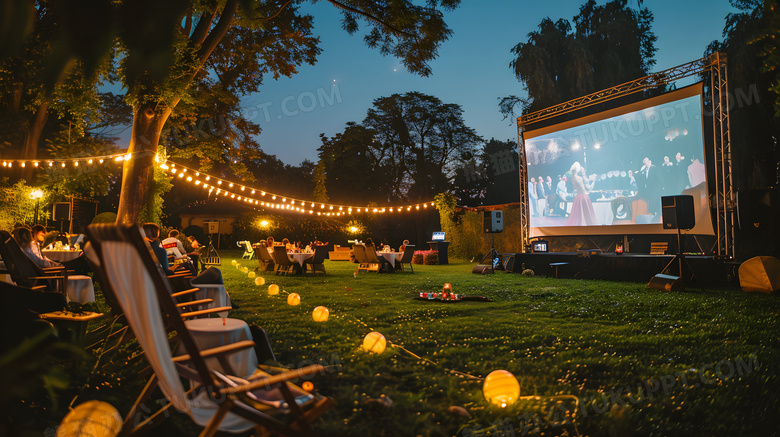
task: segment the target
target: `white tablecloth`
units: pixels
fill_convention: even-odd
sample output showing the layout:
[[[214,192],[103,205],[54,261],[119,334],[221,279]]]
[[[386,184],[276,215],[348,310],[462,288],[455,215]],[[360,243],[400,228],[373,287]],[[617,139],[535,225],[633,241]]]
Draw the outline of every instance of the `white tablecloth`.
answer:
[[[223,284],[191,284],[200,290],[196,294],[196,299],[212,299],[213,303],[209,304],[206,308],[210,308],[232,306],[230,298]]]
[[[93,282],[91,277],[84,275],[69,275],[66,284],[67,298],[69,302],[77,302],[82,304],[89,302],[95,301]]]
[[[388,261],[394,269],[396,261],[401,259],[403,255],[403,252],[377,252],[377,255],[382,257]]]
[[[41,254],[51,260],[59,262],[63,262],[72,260],[78,257],[83,251],[58,250],[42,250]]]
[[[314,254],[312,253],[298,253],[288,252],[287,255],[290,261],[297,263],[298,263],[302,268],[304,263],[307,259],[312,258]]]
[[[228,318],[224,319],[225,326],[222,318],[205,318],[184,321],[197,345],[202,349],[206,349],[226,345],[245,340],[253,340],[249,327],[243,320]],[[252,374],[257,367],[258,362],[254,347],[228,355],[228,360],[236,376],[244,378]],[[205,361],[210,368],[225,371],[216,358],[210,358]]]

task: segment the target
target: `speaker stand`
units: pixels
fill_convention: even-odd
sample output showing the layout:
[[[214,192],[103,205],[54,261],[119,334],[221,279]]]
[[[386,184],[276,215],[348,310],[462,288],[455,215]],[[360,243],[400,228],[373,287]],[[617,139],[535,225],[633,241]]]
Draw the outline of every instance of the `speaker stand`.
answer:
[[[490,261],[489,265],[491,266],[491,269],[495,270],[496,268],[494,260],[500,257],[494,246],[494,235],[491,231],[491,250],[487,253],[485,255],[480,262],[481,265],[485,263],[485,261],[489,259]],[[500,267],[500,262],[499,265]]]
[[[678,253],[674,257],[664,268],[661,273],[662,274],[674,264],[677,263],[679,276],[684,284],[696,284],[700,288],[702,292],[706,291],[699,280],[696,277],[694,270],[681,251],[681,236],[680,229],[677,227]],[[686,265],[691,274],[691,282],[685,280],[683,269],[683,264]]]

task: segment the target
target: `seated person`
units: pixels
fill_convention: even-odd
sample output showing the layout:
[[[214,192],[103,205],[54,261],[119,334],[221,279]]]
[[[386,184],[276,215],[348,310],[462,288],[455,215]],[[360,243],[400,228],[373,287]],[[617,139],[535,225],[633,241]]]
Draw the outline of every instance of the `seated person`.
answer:
[[[174,229],[169,232],[168,237],[161,242],[162,247],[165,249],[168,256],[172,256],[176,259],[186,258],[186,252],[182,243],[178,238],[180,232]]]
[[[160,231],[159,226],[153,223],[145,223],[141,226],[145,235],[145,239],[150,245],[154,254],[164,273],[169,276],[175,274],[169,267],[167,251],[162,246],[159,240],[159,235]]]
[[[294,248],[294,247],[289,241],[286,237],[282,241],[282,245],[285,247],[288,252],[292,251]]]
[[[185,254],[191,259],[193,264],[197,266],[202,247],[194,236],[191,235],[186,237],[192,251]]]
[[[39,268],[61,267],[61,264],[55,261],[49,259],[41,254],[40,248],[29,228],[25,227],[17,227],[12,232],[12,236],[22,250]]]
[[[66,270],[71,271],[77,274],[87,274],[92,271],[84,256],[83,252],[76,258],[61,263],[50,259],[42,255],[40,245],[44,240],[46,236],[46,232],[44,227],[40,225],[35,225],[32,230],[25,227],[16,228],[13,232],[14,239],[15,239],[24,253],[39,267],[44,268],[64,266]]]

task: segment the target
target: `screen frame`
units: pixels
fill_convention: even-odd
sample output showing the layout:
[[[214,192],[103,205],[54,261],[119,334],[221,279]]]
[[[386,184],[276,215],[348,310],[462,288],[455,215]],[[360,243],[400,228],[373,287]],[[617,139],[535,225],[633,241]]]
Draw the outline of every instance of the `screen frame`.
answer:
[[[431,241],[445,241],[446,237],[446,235],[444,231],[440,231],[436,232],[433,232],[432,235]],[[442,238],[437,238],[437,236],[439,236]]]
[[[711,168],[706,151],[704,118],[705,114],[704,108],[703,83],[699,82],[689,86],[675,90],[643,100],[548,126],[527,130],[523,129],[520,135],[522,154],[522,162],[526,170],[523,174],[522,187],[528,187],[528,170],[527,154],[525,149],[526,141],[545,135],[593,123],[688,98],[698,96],[700,107],[699,119],[702,131],[702,140],[701,157],[704,164],[706,178],[703,192],[696,190],[697,197],[708,203],[704,214],[696,210],[696,226],[687,233],[705,235],[715,235],[712,223],[711,213],[709,181],[711,173]],[[637,235],[672,234],[678,231],[671,229],[664,229],[662,223],[642,224],[620,224],[585,226],[559,226],[537,227],[531,226],[530,216],[528,220],[529,237],[605,235]],[[528,191],[524,190],[524,201],[527,205],[529,201]],[[688,193],[689,189],[680,194],[695,194]]]

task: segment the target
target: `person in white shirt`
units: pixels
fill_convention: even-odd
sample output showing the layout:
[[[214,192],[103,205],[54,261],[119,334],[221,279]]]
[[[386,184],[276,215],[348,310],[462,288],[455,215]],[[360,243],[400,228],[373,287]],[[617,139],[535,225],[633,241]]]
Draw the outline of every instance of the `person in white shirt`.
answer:
[[[174,229],[169,232],[168,237],[161,242],[163,249],[164,247],[169,255],[172,253],[174,254],[175,258],[180,258],[186,256],[186,251],[182,243],[178,238],[180,232]],[[178,253],[173,251],[174,247]]]

